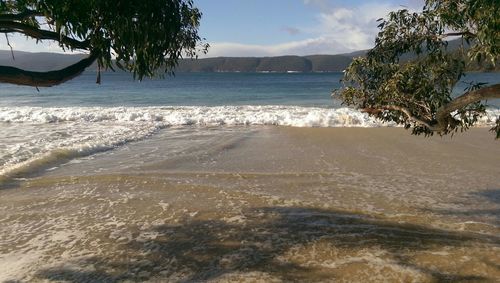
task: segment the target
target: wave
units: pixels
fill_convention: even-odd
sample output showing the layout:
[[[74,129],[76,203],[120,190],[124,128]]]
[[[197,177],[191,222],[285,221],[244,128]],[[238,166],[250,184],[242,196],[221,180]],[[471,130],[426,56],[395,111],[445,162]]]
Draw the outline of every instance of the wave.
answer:
[[[137,123],[115,125],[98,123],[77,123],[27,125],[19,124],[12,128],[7,127],[2,129],[5,136],[0,136],[0,185],[9,181],[14,178],[26,177],[62,164],[76,158],[88,156],[116,148],[130,142],[138,141],[153,135],[163,127],[157,124]],[[20,136],[15,140],[10,142],[9,137]]]
[[[184,106],[184,107],[77,107],[60,108],[26,107],[0,108],[0,122],[21,123],[41,123],[74,122],[151,122],[169,126],[199,125],[204,126],[231,125],[275,125],[305,127],[342,127],[355,126],[364,127],[379,126],[383,124],[372,119],[367,115],[347,108],[331,109],[315,107],[281,106],[229,106],[207,107]]]
[[[216,106],[212,107],[181,106],[177,107],[77,107],[57,108],[35,107],[0,107],[0,122],[19,123],[46,123],[69,122],[150,122],[160,124],[165,127],[172,126],[198,125],[203,126],[234,125],[272,125],[302,127],[370,127],[391,126],[392,124],[384,123],[356,110],[345,108],[331,108],[288,106]],[[478,121],[478,126],[491,126],[500,114],[500,109],[489,109],[486,114]]]
[[[2,179],[22,176],[66,162],[74,158],[86,156],[118,147],[129,142],[136,141],[149,137],[162,128],[181,126],[214,126],[269,125],[303,127],[374,127],[395,126],[374,119],[363,113],[347,108],[331,108],[288,106],[225,106],[207,107],[186,106],[182,107],[67,107],[63,108],[41,107],[0,107],[0,125],[2,132],[0,139],[0,184]],[[500,109],[490,109],[479,121],[478,126],[491,126],[500,115]]]

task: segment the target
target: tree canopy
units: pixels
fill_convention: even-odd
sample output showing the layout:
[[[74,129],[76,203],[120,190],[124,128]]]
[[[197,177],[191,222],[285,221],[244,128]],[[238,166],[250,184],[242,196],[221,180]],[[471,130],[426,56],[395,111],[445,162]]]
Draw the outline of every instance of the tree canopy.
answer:
[[[500,53],[500,2],[496,0],[427,0],[421,12],[413,12],[407,9],[391,12],[386,19],[378,19],[380,31],[377,36],[374,48],[369,51],[366,57],[356,58],[345,71],[342,88],[338,93],[345,104],[356,107],[382,120],[399,124],[412,129],[413,134],[433,135],[435,133],[442,135],[466,130],[477,122],[479,117],[485,114],[487,99],[500,98],[500,84],[485,85],[480,82],[469,82],[469,87],[456,97],[452,92],[457,83],[463,80],[469,64],[485,64],[494,66],[499,63]],[[459,38],[462,43],[458,50],[447,50],[448,39]],[[500,138],[500,117],[498,117],[496,125],[492,130]],[[418,55],[416,60],[404,60],[407,55]]]
[[[87,52],[88,56],[80,61],[61,70],[42,72],[34,72],[0,65],[0,82],[34,86],[53,86],[64,82],[81,74],[85,68],[97,61],[100,68],[117,68],[131,72],[139,79],[160,74],[159,69],[170,73],[182,56],[194,57],[200,52],[205,52],[208,45],[202,43],[198,30],[201,14],[199,10],[193,6],[192,0],[156,0],[152,1],[136,0],[22,0],[0,0],[0,33],[5,33],[8,43],[8,35],[12,33],[20,33],[37,41],[46,40],[56,41],[65,50],[74,50]]]

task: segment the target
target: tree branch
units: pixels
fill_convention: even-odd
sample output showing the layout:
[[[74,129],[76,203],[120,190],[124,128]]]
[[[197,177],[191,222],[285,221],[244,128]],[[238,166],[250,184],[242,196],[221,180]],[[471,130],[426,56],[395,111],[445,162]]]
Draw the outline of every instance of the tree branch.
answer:
[[[30,25],[16,22],[9,21],[5,22],[0,21],[0,29],[4,34],[6,31],[13,32],[18,32],[26,35],[36,39],[43,40],[45,39],[57,41],[71,47],[75,49],[79,49],[88,50],[90,45],[88,41],[80,41],[60,34],[56,32],[45,30],[39,29]]]
[[[443,38],[455,36],[462,36],[477,37],[477,35],[469,31],[465,31],[463,32],[454,32],[446,33],[439,35],[438,35],[435,37],[442,38]]]
[[[410,111],[410,110],[404,107],[392,105],[387,105],[389,106],[383,106],[376,108],[365,108],[361,109],[361,112],[372,114],[377,114],[379,113],[387,110],[392,111],[399,111],[403,113],[407,116],[407,118],[432,130],[433,128],[430,124],[429,122],[425,121],[424,120],[413,115]]]
[[[384,111],[399,111],[403,113],[411,120],[426,127],[430,130],[436,132],[445,132],[448,128],[450,121],[450,117],[451,113],[475,102],[488,99],[500,99],[500,83],[473,91],[468,92],[454,99],[450,102],[440,107],[436,113],[436,118],[434,124],[419,117],[414,116],[408,108],[392,105],[382,106],[375,108],[366,108],[360,109],[362,112],[374,115]]]
[[[8,47],[9,46],[11,53],[12,59],[15,60],[15,58],[12,45],[11,46],[10,41],[7,33],[6,32],[5,36],[7,43]]]
[[[97,55],[91,53],[89,56],[72,65],[60,70],[44,72],[38,72],[28,71],[13,67],[0,66],[0,83],[8,83],[20,85],[49,87],[63,83],[74,78],[79,75],[97,59]]]
[[[17,14],[0,14],[0,22],[7,21],[20,21],[30,17],[39,16],[43,16],[43,14],[37,11],[31,10],[27,10]]]
[[[434,126],[435,130],[439,132],[446,131],[448,127],[449,117],[452,112],[460,109],[470,104],[483,100],[489,99],[500,98],[500,84],[497,84],[479,89],[478,90],[470,91],[454,99],[448,103],[442,106],[437,110],[436,114],[436,118],[437,124]]]

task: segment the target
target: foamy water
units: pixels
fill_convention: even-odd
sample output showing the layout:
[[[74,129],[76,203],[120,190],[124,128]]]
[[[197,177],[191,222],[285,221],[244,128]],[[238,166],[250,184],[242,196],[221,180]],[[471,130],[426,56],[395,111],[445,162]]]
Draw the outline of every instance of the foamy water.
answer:
[[[186,106],[184,107],[78,107],[56,108],[32,107],[6,107],[0,108],[0,122],[19,123],[35,123],[39,124],[63,122],[87,122],[91,123],[104,122],[147,122],[158,123],[165,126],[175,126],[196,125],[200,126],[239,125],[273,125],[303,127],[366,127],[381,126],[382,124],[362,113],[346,108],[335,109],[310,107],[290,106],[220,106],[208,107]]]
[[[338,109],[313,108],[286,106],[222,106],[220,107],[78,107],[56,108],[32,107],[8,107],[0,108],[0,122],[3,122],[2,129],[0,161],[1,166],[0,175],[4,176],[25,173],[72,159],[115,148],[126,143],[143,139],[166,127],[193,126],[201,127],[255,125],[274,125],[304,127],[373,127],[382,125],[364,114],[344,108]]]
[[[221,106],[207,107],[186,106],[182,107],[65,107],[61,108],[39,107],[0,107],[0,121],[3,133],[0,139],[0,176],[26,173],[53,164],[115,148],[126,143],[141,140],[167,127],[193,126],[202,127],[225,126],[251,126],[268,125],[302,127],[370,127],[393,126],[376,120],[363,113],[347,108],[329,108],[290,106]],[[480,126],[490,126],[500,114],[500,109],[488,111],[478,124]]]
[[[486,129],[473,129],[452,139],[416,137],[354,110],[340,107],[340,101],[330,99],[331,90],[340,87],[341,74],[182,74],[163,80],[134,82],[127,73],[104,73],[102,85],[95,85],[95,73],[90,72],[57,87],[40,89],[3,85],[0,94],[0,282],[141,282],[323,282],[331,280],[342,282],[449,282],[500,278],[497,263],[500,255],[498,200],[499,176],[498,144]],[[500,100],[489,101],[492,108],[479,122],[479,127],[490,127],[500,114]],[[477,73],[466,76],[468,80],[496,83],[499,75]],[[466,85],[458,85],[456,93],[460,93]]]
[[[498,166],[499,147],[487,129],[473,129],[452,139],[415,137],[401,129],[391,128],[367,129],[341,129],[269,127],[189,127],[164,129],[140,142],[127,144],[117,149],[87,158],[81,158],[35,178],[14,182],[10,189],[0,190],[0,282],[282,282],[461,282],[476,279],[493,283],[500,274],[496,264],[500,260]]]

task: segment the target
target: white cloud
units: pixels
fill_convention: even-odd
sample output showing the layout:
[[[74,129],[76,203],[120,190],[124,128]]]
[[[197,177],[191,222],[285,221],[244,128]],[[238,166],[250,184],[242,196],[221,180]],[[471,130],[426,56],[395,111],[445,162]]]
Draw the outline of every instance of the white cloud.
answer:
[[[334,9],[330,11],[321,13],[318,17],[320,24],[319,29],[322,34],[326,34],[332,39],[334,44],[345,46],[351,50],[357,50],[370,48],[374,45],[374,40],[378,31],[376,20],[387,15],[391,11],[399,8],[396,6],[385,4],[366,4],[355,8],[342,8]]]
[[[212,42],[208,53],[203,57],[232,56],[267,56],[290,55],[331,54],[336,54],[366,49],[373,47],[375,38],[378,32],[376,20],[387,15],[391,11],[402,9],[401,5],[379,2],[371,2],[360,5],[356,7],[338,6],[336,7],[330,6],[328,1],[324,0],[302,0],[305,4],[318,6],[321,12],[317,16],[317,25],[310,27],[295,28],[303,34],[309,34],[309,38],[299,41],[295,41],[272,45],[249,45],[236,43],[222,42]],[[421,7],[421,0],[409,0],[410,8],[416,7]]]
[[[301,27],[294,26],[295,23],[290,23],[290,26],[286,26],[281,30],[295,36],[307,37],[306,39],[287,42],[271,45],[255,45],[230,42],[210,42],[209,53],[200,57],[235,56],[267,56],[290,55],[331,54],[336,54],[371,48],[373,46],[375,37],[378,31],[376,19],[386,16],[391,11],[400,9],[401,5],[391,4],[387,0],[374,2],[368,1],[355,7],[346,5],[346,1],[334,1],[337,5],[333,5],[327,0],[302,0],[304,4],[317,7],[316,25]],[[11,45],[17,50],[40,52],[64,52],[55,42],[45,41],[36,45],[34,40],[27,39],[23,36],[12,36]],[[411,9],[416,9],[422,7],[423,0],[400,0]],[[0,39],[0,49],[8,49],[5,39]]]
[[[274,45],[252,45],[224,42],[211,43],[211,45],[208,53],[205,57],[231,56],[235,57],[242,56],[255,56],[260,57],[267,56],[290,55],[328,54],[335,48],[332,44],[332,39],[325,37],[318,37],[299,41],[295,41]],[[342,46],[337,46],[336,49],[342,52],[350,50]]]

